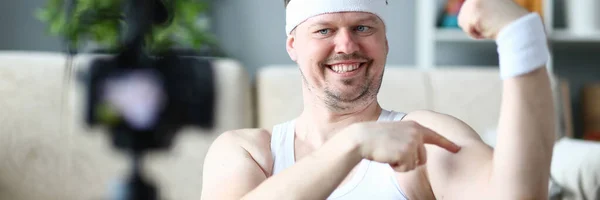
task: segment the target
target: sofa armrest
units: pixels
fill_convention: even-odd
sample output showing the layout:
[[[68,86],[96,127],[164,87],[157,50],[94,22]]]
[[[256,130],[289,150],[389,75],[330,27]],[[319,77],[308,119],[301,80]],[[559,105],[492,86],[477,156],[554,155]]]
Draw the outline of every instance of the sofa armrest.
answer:
[[[563,200],[580,199],[600,199],[600,142],[582,140],[565,137],[557,141],[554,148],[551,169],[551,175],[553,179],[561,188],[561,195]]]

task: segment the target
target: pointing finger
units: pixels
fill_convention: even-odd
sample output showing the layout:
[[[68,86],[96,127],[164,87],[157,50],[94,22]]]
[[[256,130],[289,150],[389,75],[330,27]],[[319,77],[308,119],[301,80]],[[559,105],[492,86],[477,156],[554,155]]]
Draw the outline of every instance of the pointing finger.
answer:
[[[445,149],[451,152],[456,153],[460,150],[461,147],[457,145],[453,142],[433,131],[429,129],[424,127],[425,131],[423,131],[423,139],[424,143],[436,145]]]
[[[427,160],[427,156],[425,147],[423,146],[425,145],[419,145],[418,149],[417,150],[418,156],[418,160],[417,164],[418,166],[426,164]]]

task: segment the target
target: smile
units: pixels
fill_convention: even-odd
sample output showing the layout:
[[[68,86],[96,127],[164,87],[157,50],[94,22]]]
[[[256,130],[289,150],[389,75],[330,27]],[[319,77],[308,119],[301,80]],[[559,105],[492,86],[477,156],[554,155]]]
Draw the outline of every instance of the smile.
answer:
[[[337,73],[342,74],[355,71],[364,65],[364,63],[350,63],[346,64],[342,64],[328,65],[329,68],[333,71]]]

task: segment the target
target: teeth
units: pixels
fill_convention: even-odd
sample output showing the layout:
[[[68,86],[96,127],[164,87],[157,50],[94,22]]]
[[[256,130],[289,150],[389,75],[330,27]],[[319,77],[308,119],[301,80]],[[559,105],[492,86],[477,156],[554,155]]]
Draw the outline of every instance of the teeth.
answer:
[[[339,73],[343,73],[353,71],[359,68],[360,64],[342,64],[338,65],[335,65],[331,66],[331,69],[336,72]]]

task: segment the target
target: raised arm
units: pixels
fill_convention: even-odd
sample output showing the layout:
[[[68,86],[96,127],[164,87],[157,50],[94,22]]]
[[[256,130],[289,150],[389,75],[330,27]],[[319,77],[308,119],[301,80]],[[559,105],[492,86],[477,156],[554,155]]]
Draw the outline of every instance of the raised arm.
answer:
[[[492,181],[498,188],[499,194],[506,195],[506,198],[547,199],[548,191],[548,185],[553,146],[555,141],[554,122],[554,113],[548,75],[546,69],[542,68],[526,75],[506,80],[504,84],[505,91],[503,95],[501,113],[499,122],[497,144],[494,155],[494,167]]]
[[[545,67],[548,57],[548,50],[545,31],[539,15],[529,13],[511,0],[468,0],[463,6],[459,20],[464,31],[476,38],[496,39],[498,46],[501,76],[503,80],[503,92],[498,128],[497,142],[494,151],[485,145],[473,130],[457,119],[439,114],[419,115],[406,116],[417,120],[446,136],[463,146],[462,153],[451,155],[432,149],[428,153],[436,164],[427,166],[431,184],[436,197],[450,199],[547,199],[551,160],[555,134],[555,115],[548,72]]]
[[[489,34],[496,40],[500,61],[500,70],[503,81],[503,91],[498,128],[497,141],[493,161],[493,168],[490,181],[494,188],[494,196],[501,199],[547,199],[553,145],[555,141],[555,114],[550,80],[546,65],[549,58],[549,51],[545,31],[541,17],[535,13],[528,13],[511,0],[494,0],[487,6],[494,7],[498,12],[498,16],[490,17],[498,25],[497,34]],[[489,27],[497,27],[490,24]]]

